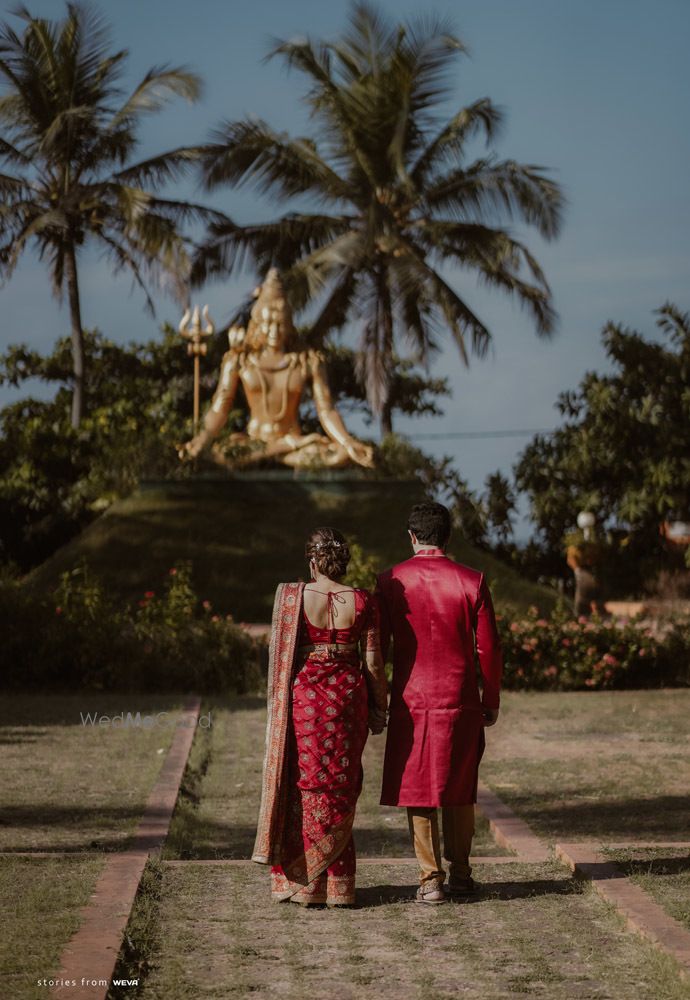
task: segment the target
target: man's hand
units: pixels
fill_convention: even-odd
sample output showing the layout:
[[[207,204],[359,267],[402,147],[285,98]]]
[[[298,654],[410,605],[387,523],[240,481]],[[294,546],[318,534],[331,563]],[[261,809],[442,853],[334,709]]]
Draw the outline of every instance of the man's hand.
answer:
[[[370,708],[368,719],[368,726],[373,736],[382,733],[386,725],[386,718],[387,714],[385,710]]]
[[[494,726],[497,721],[499,714],[499,709],[491,709],[483,708],[483,725],[486,727]]]

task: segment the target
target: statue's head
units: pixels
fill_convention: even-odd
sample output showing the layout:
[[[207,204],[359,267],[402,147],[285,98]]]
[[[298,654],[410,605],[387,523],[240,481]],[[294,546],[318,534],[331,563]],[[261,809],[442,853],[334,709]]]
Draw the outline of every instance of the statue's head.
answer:
[[[287,302],[282,282],[278,270],[272,267],[268,272],[262,285],[255,290],[256,301],[252,309],[245,337],[242,345],[245,350],[256,351],[269,347],[279,350],[286,350],[294,336],[294,329],[291,312]]]

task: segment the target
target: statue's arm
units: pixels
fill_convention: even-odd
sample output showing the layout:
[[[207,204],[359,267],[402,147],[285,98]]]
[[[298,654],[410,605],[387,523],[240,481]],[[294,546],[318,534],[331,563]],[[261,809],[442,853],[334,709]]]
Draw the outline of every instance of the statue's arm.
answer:
[[[363,465],[372,465],[372,449],[368,446],[361,443],[349,433],[342,419],[333,402],[325,366],[322,356],[317,351],[309,351],[309,363],[313,389],[313,397],[318,417],[325,432],[334,441],[342,445],[354,461]]]
[[[184,453],[191,457],[196,457],[218,434],[226,422],[236,396],[239,380],[238,358],[235,352],[229,352],[224,356],[221,366],[219,380],[209,408],[205,415],[202,428],[184,447]]]

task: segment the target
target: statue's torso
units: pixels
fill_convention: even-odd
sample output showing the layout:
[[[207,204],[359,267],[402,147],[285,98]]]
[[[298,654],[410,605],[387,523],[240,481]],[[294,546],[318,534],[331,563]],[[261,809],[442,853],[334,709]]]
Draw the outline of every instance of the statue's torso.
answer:
[[[304,361],[296,354],[285,354],[282,359],[269,362],[256,355],[249,355],[238,371],[250,411],[250,418],[247,428],[247,434],[251,439],[269,442],[286,435],[301,435],[299,420],[299,405],[307,378]]]

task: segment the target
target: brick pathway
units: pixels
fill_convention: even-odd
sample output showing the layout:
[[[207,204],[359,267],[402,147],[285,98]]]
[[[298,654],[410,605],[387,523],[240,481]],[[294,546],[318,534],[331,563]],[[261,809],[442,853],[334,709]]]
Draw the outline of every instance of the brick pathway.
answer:
[[[619,867],[598,851],[586,844],[558,843],[555,848],[556,854],[577,876],[591,880],[596,891],[621,913],[629,927],[647,938],[677,961],[686,977],[690,972],[690,932],[674,919],[643,890],[622,873]]]
[[[184,771],[195,733],[200,710],[200,698],[194,697],[185,702],[180,720],[158,778],[150,794],[131,847],[113,855],[108,859],[89,902],[83,910],[79,928],[64,950],[59,971],[51,979],[64,980],[67,985],[54,987],[51,996],[73,1000],[105,1000],[121,946],[124,933],[144,868],[150,853],[161,848],[167,835]]]
[[[54,978],[66,980],[70,985],[53,989],[53,997],[75,1000],[104,1000],[113,974],[127,923],[145,864],[151,852],[160,850],[166,838],[195,732],[200,710],[200,699],[192,698],[184,706],[184,725],[179,726],[130,847],[109,858],[89,903],[82,912],[80,927],[63,952],[60,969]],[[690,933],[664,911],[651,897],[628,878],[592,844],[559,843],[556,847],[556,857],[580,877],[591,880],[598,894],[616,907],[631,928],[643,935],[676,960],[683,974],[690,974]],[[514,852],[511,856],[473,857],[474,865],[543,864],[553,856],[548,845],[487,786],[479,784],[478,806],[487,818],[492,835],[498,844]],[[189,866],[255,866],[249,860],[169,860],[165,865],[179,869]],[[666,841],[632,841],[611,846],[621,848],[688,847],[690,842]],[[357,860],[363,866],[377,865],[416,866],[414,857],[400,858],[369,857]]]

